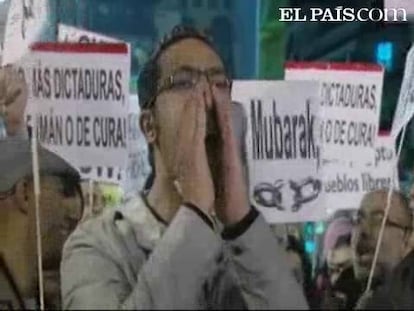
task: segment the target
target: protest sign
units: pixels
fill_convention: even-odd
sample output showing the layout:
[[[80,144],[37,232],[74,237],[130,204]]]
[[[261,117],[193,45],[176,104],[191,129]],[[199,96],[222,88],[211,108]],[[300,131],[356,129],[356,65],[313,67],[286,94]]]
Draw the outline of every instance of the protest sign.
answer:
[[[127,155],[127,138],[128,94],[130,59],[125,44],[83,44],[61,43],[37,43],[32,46],[30,55],[24,59],[25,77],[29,87],[29,101],[26,111],[28,124],[32,126],[36,123],[38,140],[44,146],[64,158],[75,167],[92,166],[125,166]]]
[[[29,52],[29,46],[34,42],[39,40],[42,30],[46,25],[48,13],[48,0],[11,0],[10,3],[5,30],[3,48],[2,63],[3,65],[17,62],[25,55]]]
[[[405,125],[406,126],[412,118],[414,114],[414,44],[410,49],[407,55],[406,60],[404,74],[396,109],[394,116],[391,134],[395,139]]]
[[[58,42],[64,42],[81,43],[85,44],[90,43],[122,43],[121,41],[113,38],[71,26],[66,25],[62,24],[58,24]],[[116,184],[120,185],[124,182],[125,176],[124,169],[117,167],[90,167],[81,167],[80,172],[83,179],[90,179],[96,181]]]
[[[131,47],[130,44],[124,41],[98,33],[82,29],[75,27],[62,24],[58,24],[58,42],[67,42],[87,44],[88,43],[125,43],[128,47],[128,51],[131,51]]]
[[[117,166],[113,167],[95,167],[89,166],[80,168],[80,173],[83,179],[89,179],[100,182],[120,185],[122,188],[126,197],[133,194],[142,189],[145,183],[146,179],[150,173],[150,167],[148,161],[148,154],[147,143],[143,134],[139,126],[139,117],[140,111],[138,101],[138,96],[132,93],[129,97],[129,110],[127,122],[127,142],[128,155],[126,167],[121,167]]]
[[[234,81],[232,99],[243,104],[247,117],[247,133],[246,141],[249,172],[249,194],[251,202],[261,211],[268,222],[276,223],[312,221],[322,220],[325,216],[325,209],[322,193],[322,183],[319,175],[317,163],[319,148],[317,139],[318,121],[317,116],[319,107],[316,101],[318,93],[318,84],[313,82],[291,81]]]
[[[369,192],[381,189],[388,189],[391,185],[391,180],[393,177],[393,168],[396,159],[395,140],[387,133],[383,133],[376,138],[375,157],[372,161],[365,163],[365,165],[356,165],[350,164],[345,166],[338,162],[333,162],[329,163],[323,167],[323,189],[325,193],[325,201],[328,214],[333,214],[339,210],[358,209],[361,201],[364,195]],[[394,188],[398,189],[398,176],[394,176]]]
[[[384,71],[379,65],[371,64],[345,63],[287,62],[285,69],[285,80],[311,80],[320,82],[321,131],[322,151],[321,156],[323,161],[337,161],[339,156],[345,162],[364,163],[370,161],[374,156],[375,141],[377,136],[380,114]]]
[[[85,43],[123,43],[121,40],[117,39],[97,33],[89,31],[75,27],[62,24],[58,24],[58,42],[62,42]]]
[[[82,178],[105,182],[114,183],[123,186],[123,190],[127,193],[135,192],[143,187],[145,180],[147,174],[148,176],[149,167],[147,163],[146,145],[145,138],[143,137],[139,127],[139,106],[137,101],[138,95],[130,95],[129,100],[129,111],[127,124],[128,130],[128,162],[126,168],[116,167],[89,167],[81,169]],[[123,41],[108,36],[67,25],[58,24],[58,42],[95,43],[120,43]],[[130,49],[129,43],[127,48]]]

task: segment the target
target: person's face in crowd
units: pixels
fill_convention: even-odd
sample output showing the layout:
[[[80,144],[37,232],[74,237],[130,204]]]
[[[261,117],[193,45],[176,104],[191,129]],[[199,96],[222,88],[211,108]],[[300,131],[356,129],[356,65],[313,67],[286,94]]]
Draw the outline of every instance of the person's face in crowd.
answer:
[[[149,143],[155,144],[161,155],[162,161],[155,155],[158,162],[156,166],[161,164],[165,165],[165,172],[170,173],[173,171],[175,150],[177,143],[177,138],[179,126],[182,122],[189,122],[185,120],[182,120],[183,110],[189,100],[194,100],[195,92],[200,92],[204,101],[206,109],[207,125],[207,134],[213,130],[213,118],[211,117],[212,99],[212,94],[209,81],[227,81],[223,64],[216,52],[203,42],[196,39],[184,39],[169,47],[162,53],[158,62],[160,69],[160,78],[158,82],[159,87],[163,89],[156,98],[154,109],[155,127],[154,131],[146,134]],[[200,71],[208,72],[208,80],[205,75],[199,75],[198,83],[194,86],[191,82],[197,76]],[[173,84],[169,83],[172,76]],[[222,91],[228,91],[228,86],[227,89]]]
[[[0,217],[1,226],[6,233],[0,241],[0,251],[23,297],[30,297],[36,292],[37,282],[37,263],[36,230],[35,197],[33,191],[33,184],[31,180],[22,180],[16,184],[14,193],[5,199],[0,201],[0,212],[5,217]],[[81,217],[82,209],[80,195],[68,189],[59,177],[49,176],[41,176],[40,221],[42,241],[42,258],[45,292],[45,300],[48,305],[59,307],[60,303],[60,281],[59,272],[62,249],[64,242],[76,226]]]
[[[16,136],[24,127],[24,113],[26,106],[28,95],[27,87],[24,80],[12,66],[8,66],[0,68],[0,116],[4,119],[6,127],[7,136]]]
[[[387,198],[387,191],[380,191],[368,194],[362,200],[352,238],[354,269],[356,277],[360,280],[367,280],[371,267],[378,237],[386,206]],[[411,233],[412,217],[407,207],[399,196],[393,194],[391,202],[391,206],[383,235],[382,242],[374,275],[376,279],[380,280],[388,274],[400,261],[407,252],[409,238]]]
[[[345,243],[327,252],[327,262],[330,280],[330,284],[335,284],[341,273],[346,269],[352,266],[352,249],[350,244],[345,244]]]

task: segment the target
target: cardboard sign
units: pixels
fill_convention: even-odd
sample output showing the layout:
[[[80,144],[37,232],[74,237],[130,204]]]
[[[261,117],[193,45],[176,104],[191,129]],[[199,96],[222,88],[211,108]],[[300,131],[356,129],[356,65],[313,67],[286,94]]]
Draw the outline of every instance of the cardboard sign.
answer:
[[[391,135],[396,138],[404,126],[408,124],[412,118],[414,114],[414,44],[410,49],[407,55],[404,74],[401,88],[392,126]]]
[[[384,71],[380,66],[372,64],[334,63],[292,62],[287,62],[285,69],[285,80],[307,80],[318,81],[320,85],[321,131],[322,151],[321,155],[322,160],[335,161],[344,155],[343,160],[346,162],[350,161],[364,163],[373,160],[380,115]]]
[[[82,44],[60,43],[38,43],[32,46],[32,52],[25,60],[23,66],[26,71],[26,80],[29,86],[29,101],[26,110],[28,124],[36,127],[39,142],[47,148],[61,156],[75,167],[92,166],[117,166],[124,167],[126,163],[128,142],[127,137],[128,133],[127,122],[129,109],[128,100],[129,92],[130,58],[125,44]]]
[[[314,221],[325,219],[325,207],[323,203],[322,184],[318,170],[317,161],[319,154],[319,147],[317,131],[319,124],[317,117],[319,107],[316,101],[318,93],[318,84],[310,82],[286,81],[234,81],[232,99],[243,104],[248,120],[248,125],[246,141],[249,172],[250,201],[261,211],[268,222],[275,223]]]
[[[375,158],[363,166],[350,164],[345,166],[338,162],[333,162],[328,164],[323,167],[325,200],[328,214],[333,214],[339,210],[358,209],[361,201],[364,195],[369,192],[381,189],[388,189],[391,185],[391,181],[393,177],[393,167],[395,163],[396,154],[395,149],[395,140],[388,133],[377,136],[375,151]],[[398,177],[396,173],[394,184],[394,188],[398,190]]]
[[[112,183],[121,185],[126,194],[134,193],[143,188],[147,176],[150,170],[147,160],[147,145],[145,139],[142,134],[139,127],[139,111],[138,96],[135,94],[129,96],[129,111],[127,124],[128,130],[128,162],[126,168],[114,167],[89,167],[81,169],[82,178]],[[119,43],[123,41],[97,33],[62,24],[58,24],[58,42],[65,42],[92,43]],[[130,49],[129,43],[127,48]]]
[[[114,38],[97,33],[78,28],[62,24],[58,24],[58,42],[65,42],[82,43],[86,44],[87,43],[122,43],[122,41]]]
[[[11,0],[9,8],[5,30],[4,43],[4,48],[2,58],[2,65],[14,63],[18,61],[29,52],[29,46],[34,42],[39,41],[42,30],[46,25],[48,13],[48,0]]]

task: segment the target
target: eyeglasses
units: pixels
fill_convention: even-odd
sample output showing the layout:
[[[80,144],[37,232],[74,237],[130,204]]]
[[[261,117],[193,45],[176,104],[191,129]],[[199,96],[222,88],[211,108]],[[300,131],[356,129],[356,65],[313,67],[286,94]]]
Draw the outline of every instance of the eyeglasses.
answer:
[[[205,76],[209,84],[217,89],[222,92],[230,92],[231,88],[231,81],[226,74],[221,68],[214,68],[206,70],[202,70],[190,67],[185,66],[180,68],[161,83],[159,85],[153,98],[148,103],[146,108],[152,106],[157,96],[166,91],[183,92],[189,91],[194,89],[199,82],[202,76]]]

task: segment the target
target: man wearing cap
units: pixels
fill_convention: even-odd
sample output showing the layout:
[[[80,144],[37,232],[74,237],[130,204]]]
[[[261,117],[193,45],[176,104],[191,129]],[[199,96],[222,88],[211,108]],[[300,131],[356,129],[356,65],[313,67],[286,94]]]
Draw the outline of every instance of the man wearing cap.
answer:
[[[37,308],[39,303],[37,264],[38,255],[36,245],[36,222],[34,188],[32,174],[32,155],[29,141],[6,138],[0,141],[0,265],[0,309],[7,307],[15,309]],[[49,151],[39,147],[40,201],[39,200],[42,250],[43,280],[45,292],[45,304],[47,308],[53,309],[60,308],[60,283],[59,268],[63,243],[76,226],[82,215],[83,206],[78,173],[62,159]]]
[[[118,210],[80,225],[70,237],[65,245],[62,262],[62,296],[64,309],[301,309],[307,308],[303,292],[287,263],[283,248],[278,242],[261,214],[249,206],[248,193],[240,154],[232,122],[231,84],[223,63],[211,42],[192,28],[177,27],[160,44],[140,74],[139,91],[141,110],[141,128],[149,144],[155,171],[153,182],[148,185],[149,191]]]

